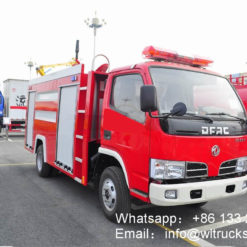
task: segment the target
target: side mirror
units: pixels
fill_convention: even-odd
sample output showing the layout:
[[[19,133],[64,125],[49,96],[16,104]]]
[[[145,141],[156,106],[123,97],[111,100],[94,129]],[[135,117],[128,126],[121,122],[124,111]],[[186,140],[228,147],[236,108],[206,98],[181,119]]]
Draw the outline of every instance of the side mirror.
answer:
[[[187,108],[185,104],[181,102],[176,103],[173,107],[173,108],[170,112],[171,114],[170,115],[182,116],[187,112]]]
[[[145,85],[141,87],[140,96],[140,100],[141,110],[144,112],[152,112],[157,110],[157,94],[155,86],[151,85]]]

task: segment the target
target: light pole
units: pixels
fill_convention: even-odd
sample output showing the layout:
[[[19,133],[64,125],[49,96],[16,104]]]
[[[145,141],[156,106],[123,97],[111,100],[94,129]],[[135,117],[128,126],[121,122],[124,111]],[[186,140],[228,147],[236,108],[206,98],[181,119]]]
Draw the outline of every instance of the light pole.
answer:
[[[25,66],[26,65],[29,67],[30,71],[30,81],[31,79],[31,71],[33,66],[35,65],[34,62],[30,59],[29,61],[25,62]]]
[[[93,28],[94,34],[94,41],[93,54],[93,58],[95,57],[96,45],[96,37],[97,29],[101,28],[104,25],[106,25],[106,21],[103,19],[99,20],[99,18],[97,18],[96,13],[95,11],[95,17],[90,20],[89,18],[85,19],[84,21],[87,26],[91,28]]]

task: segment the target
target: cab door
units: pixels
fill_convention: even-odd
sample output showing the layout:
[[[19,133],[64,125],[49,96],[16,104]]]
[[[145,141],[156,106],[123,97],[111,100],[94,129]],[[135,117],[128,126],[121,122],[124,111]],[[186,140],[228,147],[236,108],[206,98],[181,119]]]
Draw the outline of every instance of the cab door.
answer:
[[[138,70],[133,70],[130,72],[120,73],[111,75],[108,79],[105,98],[103,108],[103,113],[101,133],[101,147],[117,152],[122,158],[128,178],[129,188],[131,192],[147,199],[148,197],[149,171],[149,165],[150,121],[146,114],[140,110],[140,87],[145,84],[143,74]]]

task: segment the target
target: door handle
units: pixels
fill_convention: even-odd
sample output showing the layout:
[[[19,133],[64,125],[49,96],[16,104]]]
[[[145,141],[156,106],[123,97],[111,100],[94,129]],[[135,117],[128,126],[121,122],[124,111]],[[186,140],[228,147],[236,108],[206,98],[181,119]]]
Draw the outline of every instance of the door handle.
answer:
[[[111,138],[111,131],[107,130],[104,130],[104,139],[106,140],[110,140]]]

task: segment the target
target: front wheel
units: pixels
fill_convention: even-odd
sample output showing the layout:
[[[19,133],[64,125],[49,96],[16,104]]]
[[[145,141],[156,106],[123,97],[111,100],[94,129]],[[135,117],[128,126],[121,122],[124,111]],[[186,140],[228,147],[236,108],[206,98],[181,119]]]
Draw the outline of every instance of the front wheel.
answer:
[[[130,196],[123,172],[119,167],[112,166],[105,169],[102,174],[100,179],[99,188],[99,199],[101,206],[103,209],[104,213],[108,219],[115,222],[116,220],[116,214],[118,215],[122,213],[125,214],[129,213],[131,209]]]
[[[36,159],[36,168],[39,175],[39,176],[44,177],[48,177],[50,176],[52,171],[52,167],[48,164],[44,162],[43,145],[40,145],[37,150]]]

